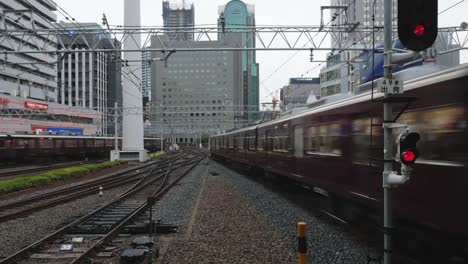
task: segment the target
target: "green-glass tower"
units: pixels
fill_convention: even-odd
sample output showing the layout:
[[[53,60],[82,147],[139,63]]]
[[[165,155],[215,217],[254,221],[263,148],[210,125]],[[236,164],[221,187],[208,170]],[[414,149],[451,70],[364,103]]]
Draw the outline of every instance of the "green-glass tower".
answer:
[[[232,0],[225,5],[219,7],[219,14],[218,23],[220,30],[218,39],[224,41],[226,45],[233,46],[237,48],[256,48],[255,37],[254,33],[246,33],[242,28],[246,28],[255,27],[255,13],[254,6],[243,2],[239,0]],[[237,115],[249,123],[256,120],[258,116],[259,106],[259,65],[256,61],[256,52],[253,50],[241,50],[240,62],[242,74],[238,75],[243,79],[239,82],[240,98],[239,103],[244,106],[244,113]],[[222,30],[224,22],[224,32]]]

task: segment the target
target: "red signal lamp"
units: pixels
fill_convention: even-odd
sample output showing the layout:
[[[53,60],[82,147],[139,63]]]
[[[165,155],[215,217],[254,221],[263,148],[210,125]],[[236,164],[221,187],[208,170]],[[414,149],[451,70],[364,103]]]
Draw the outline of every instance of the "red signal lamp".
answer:
[[[425,25],[418,24],[420,25],[417,25],[413,31],[413,34],[418,37],[423,37],[425,35],[426,29],[424,26]]]
[[[416,154],[412,151],[407,151],[402,154],[403,161],[409,164],[410,163],[414,163],[416,159]]]

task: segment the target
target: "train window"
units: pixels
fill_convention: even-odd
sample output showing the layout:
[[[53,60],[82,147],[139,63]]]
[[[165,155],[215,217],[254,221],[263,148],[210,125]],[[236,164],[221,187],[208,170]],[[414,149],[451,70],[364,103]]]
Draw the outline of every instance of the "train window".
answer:
[[[242,134],[240,134],[240,135],[236,137],[236,141],[237,145],[236,143],[238,149],[242,150],[244,149],[245,141],[245,136]]]
[[[228,149],[234,149],[234,138],[233,136],[229,136],[228,139]]]
[[[94,147],[94,144],[93,139],[86,139],[86,144],[85,142],[86,146],[87,147]]]
[[[78,144],[77,140],[73,139],[68,139],[63,141],[65,141],[65,147],[77,147],[77,142]]]
[[[273,131],[270,130],[266,131],[265,138],[265,150],[268,151],[272,151],[273,149],[273,141],[274,135],[273,137],[272,132]]]
[[[341,124],[326,124],[328,125],[323,125],[312,127],[307,128],[304,134],[304,150],[305,154],[321,154],[337,156],[342,156],[342,136],[343,138],[342,128]]]
[[[105,141],[100,139],[96,139],[98,140],[95,140],[95,147],[104,147],[105,143]]]
[[[256,149],[255,142],[255,135],[252,133],[251,132],[248,136],[247,140],[248,144],[248,150],[253,151],[257,150]]]
[[[464,138],[464,132],[466,128],[466,114],[464,108],[460,106],[449,107],[413,112],[403,114],[399,122],[409,125],[410,129],[421,134],[421,139],[418,144],[420,152],[420,160],[427,160],[453,162],[465,162],[467,158],[464,142],[466,142],[466,138]]]
[[[15,139],[15,148],[19,149],[24,148],[28,148],[30,144],[30,141],[28,140],[19,139]]]
[[[273,140],[273,151],[278,152],[289,152],[290,148],[290,137],[287,124],[283,124],[276,127],[275,128],[275,134]]]
[[[259,151],[263,151],[264,149],[265,134],[263,132],[259,132],[258,134],[258,138],[257,143],[258,144],[257,149]]]
[[[353,120],[351,130],[351,158],[353,163],[362,164],[368,165],[370,161],[370,157],[378,157],[382,155],[383,151],[383,131],[381,127],[374,126],[372,130],[372,149],[371,146],[371,140],[370,136],[371,130],[371,118],[362,118],[362,119]],[[375,124],[381,123],[381,118],[373,118],[372,122]],[[373,162],[375,166],[378,166],[377,162]]]
[[[51,139],[45,138],[41,138],[39,141],[39,148],[53,148],[53,140]]]

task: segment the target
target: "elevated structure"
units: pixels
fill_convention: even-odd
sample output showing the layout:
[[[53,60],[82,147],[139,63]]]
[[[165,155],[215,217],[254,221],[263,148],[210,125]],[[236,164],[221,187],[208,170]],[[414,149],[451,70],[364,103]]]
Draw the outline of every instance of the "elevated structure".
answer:
[[[144,138],[143,113],[136,113],[134,114],[128,114],[123,116],[123,127],[122,131],[123,135],[123,143],[121,151],[115,150],[111,152],[111,160],[136,160],[143,162],[147,160],[148,156],[144,146]],[[143,108],[143,103],[141,85],[141,69],[140,65],[130,64],[122,69],[123,83],[123,108]],[[141,27],[141,17],[140,0],[125,0],[124,5],[124,25],[127,27]],[[130,33],[123,43],[123,48],[128,51],[141,49],[141,34]],[[133,61],[141,61],[142,55],[141,51],[137,52],[126,52],[124,55],[124,60]]]

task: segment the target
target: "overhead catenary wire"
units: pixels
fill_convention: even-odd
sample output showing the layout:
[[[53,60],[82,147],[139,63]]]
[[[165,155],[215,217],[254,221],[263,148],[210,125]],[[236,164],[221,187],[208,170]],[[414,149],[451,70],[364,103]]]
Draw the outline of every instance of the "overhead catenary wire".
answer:
[[[276,69],[264,80],[259,84],[261,85],[263,84],[269,79],[294,58],[300,51],[297,51],[290,57],[285,61]],[[337,15],[338,16],[340,15],[347,10],[350,6],[356,2],[356,0],[354,0],[348,4],[345,9],[341,10]],[[272,93],[271,93],[263,98],[264,99],[273,95],[277,93],[280,89],[277,89],[277,90]],[[327,26],[336,19],[330,19],[325,26]],[[318,31],[312,38],[312,39],[318,35],[319,33]],[[304,47],[311,42],[309,40],[304,46]]]

